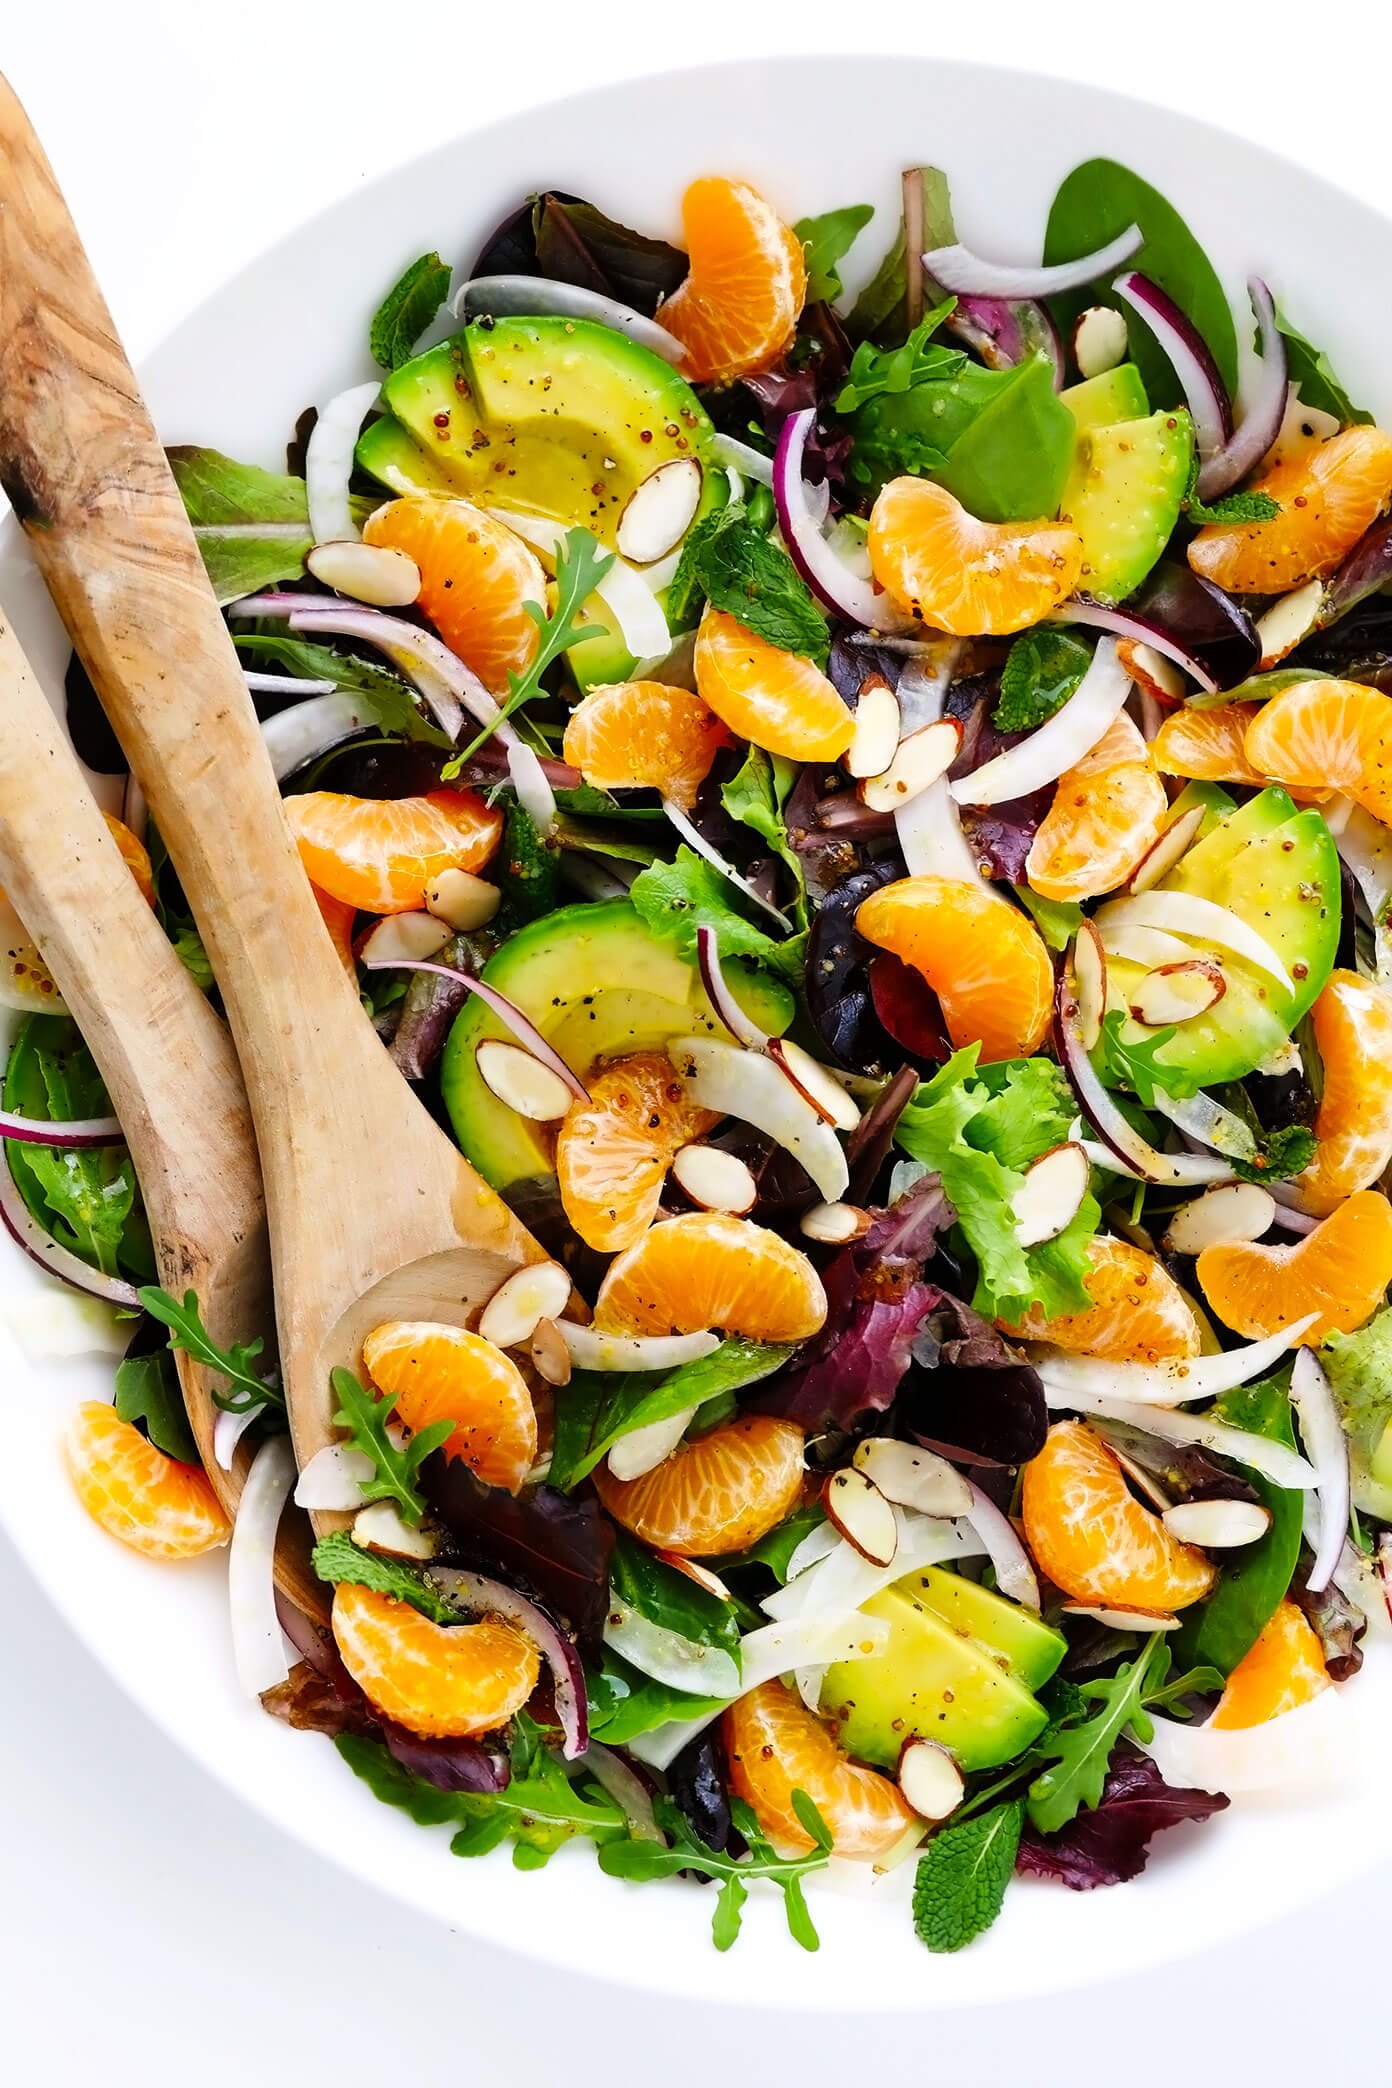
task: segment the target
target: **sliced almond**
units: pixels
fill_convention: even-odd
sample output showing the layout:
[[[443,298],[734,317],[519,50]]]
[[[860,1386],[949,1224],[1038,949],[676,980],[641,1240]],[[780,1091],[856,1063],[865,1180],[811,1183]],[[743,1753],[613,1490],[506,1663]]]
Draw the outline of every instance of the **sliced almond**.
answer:
[[[1149,1633],[1177,1629],[1181,1621],[1178,1615],[1115,1605],[1090,1605],[1071,1601],[1061,1604],[1061,1611],[1066,1615],[1096,1622],[1110,1629]]]
[[[1218,963],[1207,960],[1195,959],[1160,966],[1149,972],[1133,987],[1130,1011],[1136,1021],[1151,1027],[1179,1025],[1204,1013],[1222,999],[1227,987],[1226,977]]]
[[[929,1450],[889,1437],[870,1437],[861,1442],[854,1453],[853,1466],[864,1474],[890,1502],[935,1517],[955,1518],[968,1514],[974,1500],[968,1482],[946,1459]]]
[[[1163,830],[1133,872],[1123,889],[1133,895],[1150,890],[1179,862],[1196,837],[1205,817],[1205,808],[1201,805],[1190,807]]]
[[[902,740],[884,772],[859,784],[859,796],[868,809],[893,812],[917,797],[948,771],[961,746],[961,726],[957,720],[944,718],[934,721]]]
[[[559,1388],[569,1383],[573,1367],[568,1347],[555,1321],[550,1318],[542,1318],[533,1331],[529,1344],[529,1356],[533,1367],[545,1383]]]
[[[659,1550],[654,1554],[661,1563],[682,1574],[696,1585],[718,1600],[729,1601],[733,1599],[729,1588],[719,1576],[699,1562],[669,1551]]]
[[[874,1565],[887,1568],[893,1561],[898,1547],[898,1526],[892,1505],[865,1473],[852,1466],[834,1472],[822,1498],[829,1518],[854,1549]]]
[[[682,1147],[673,1158],[671,1174],[688,1200],[701,1209],[738,1214],[746,1213],[754,1207],[758,1196],[758,1185],[750,1168],[737,1154],[697,1142]]]
[[[1267,1190],[1257,1183],[1238,1182],[1211,1189],[1181,1205],[1172,1217],[1162,1239],[1166,1253],[1193,1256],[1215,1244],[1252,1242],[1261,1239],[1275,1220],[1276,1202]]]
[[[1271,1513],[1259,1503],[1227,1498],[1210,1498],[1175,1504],[1163,1512],[1162,1520],[1172,1535],[1181,1541],[1213,1549],[1237,1548],[1253,1543],[1266,1534],[1272,1523]]]
[[[347,540],[317,544],[306,557],[306,567],[322,584],[357,601],[383,609],[402,607],[415,603],[421,588],[421,572],[415,561],[399,549]]]
[[[615,540],[620,556],[645,566],[665,556],[684,536],[701,504],[702,470],[693,458],[678,458],[659,466],[631,495],[620,518]]]
[[[900,741],[901,715],[897,698],[886,681],[879,677],[868,680],[861,688],[854,717],[853,737],[844,759],[849,775],[860,779],[878,777],[888,769],[893,761]]]
[[[493,1094],[508,1107],[532,1121],[549,1122],[563,1118],[573,1098],[571,1090],[560,1077],[521,1046],[499,1039],[485,1039],[476,1047],[476,1060],[480,1075]]]
[[[379,1501],[361,1509],[355,1517],[351,1532],[353,1541],[363,1548],[396,1557],[414,1560],[425,1560],[434,1556],[437,1541],[429,1529],[407,1525],[391,1502]]]
[[[798,1044],[785,1038],[771,1038],[767,1047],[769,1055],[823,1120],[837,1129],[848,1132],[854,1130],[860,1121],[861,1112],[852,1097],[827,1069]]]
[[[1075,324],[1072,340],[1074,358],[1081,375],[1085,379],[1104,374],[1124,361],[1128,352],[1128,333],[1126,321],[1112,306],[1100,305],[1086,308]]]
[[[1081,1144],[1070,1140],[1048,1150],[1031,1163],[1011,1203],[1016,1239],[1021,1247],[1035,1246],[1056,1238],[1072,1222],[1089,1190],[1091,1165]]]
[[[1084,1049],[1090,1052],[1100,1037],[1107,1001],[1107,977],[1106,960],[1100,935],[1091,920],[1085,918],[1080,924],[1073,946],[1072,963],[1080,1039]]]
[[[477,1332],[500,1349],[509,1349],[530,1341],[543,1319],[554,1322],[568,1303],[572,1286],[567,1270],[552,1260],[517,1268],[492,1295],[480,1314]]]
[[[357,945],[357,956],[365,962],[386,963],[423,961],[435,956],[450,938],[451,930],[447,924],[424,910],[387,916],[376,923]]]
[[[1117,653],[1119,664],[1134,683],[1165,707],[1173,707],[1182,703],[1186,697],[1188,685],[1182,672],[1176,664],[1142,641],[1122,638],[1117,641]]]
[[[799,1230],[806,1237],[821,1244],[842,1245],[863,1236],[870,1224],[869,1213],[845,1202],[816,1204],[803,1214],[799,1222]]]
[[[1325,609],[1325,589],[1322,580],[1315,578],[1275,601],[1256,622],[1255,628],[1262,650],[1259,668],[1264,671],[1273,668],[1316,628]]]
[[[457,932],[471,932],[487,924],[497,912],[502,896],[499,887],[458,868],[444,870],[425,890],[425,903],[429,912]]]
[[[907,1804],[922,1818],[934,1821],[946,1820],[961,1802],[964,1792],[964,1776],[951,1754],[939,1744],[914,1736],[906,1742],[901,1754],[898,1775],[900,1791]]]
[[[633,1430],[621,1437],[612,1445],[608,1454],[608,1467],[613,1476],[620,1481],[629,1481],[642,1477],[663,1463],[677,1447],[698,1408],[693,1405],[663,1419]]]

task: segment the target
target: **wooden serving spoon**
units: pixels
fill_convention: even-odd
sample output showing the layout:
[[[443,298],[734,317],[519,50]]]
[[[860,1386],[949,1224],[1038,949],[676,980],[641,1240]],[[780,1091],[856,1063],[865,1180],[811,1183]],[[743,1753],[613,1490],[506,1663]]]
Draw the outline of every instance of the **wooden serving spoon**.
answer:
[[[128,868],[13,630],[0,613],[0,882],[19,912],[92,1052],[125,1133],[152,1232],[160,1279],[177,1297],[194,1288],[210,1335],[224,1345],[271,1328],[271,1294],[264,1203],[250,1116],[231,1038],[166,938]],[[213,1453],[217,1377],[180,1350],[176,1362],[198,1452],[225,1511],[234,1517],[248,1461],[245,1445],[227,1472]],[[285,1593],[312,1616],[324,1612],[324,1588],[308,1565],[308,1524],[290,1513],[282,1521],[276,1573]]]
[[[228,1012],[259,1142],[271,1237],[281,1364],[300,1464],[335,1437],[330,1371],[338,1364],[359,1371],[362,1339],[375,1323],[394,1318],[465,1321],[518,1263],[543,1258],[541,1248],[429,1116],[384,1052],[332,945],[294,847],[244,679],[159,441],[53,173],[14,93],[0,80],[0,481],[24,527],[37,562],[144,791],[199,924]]]

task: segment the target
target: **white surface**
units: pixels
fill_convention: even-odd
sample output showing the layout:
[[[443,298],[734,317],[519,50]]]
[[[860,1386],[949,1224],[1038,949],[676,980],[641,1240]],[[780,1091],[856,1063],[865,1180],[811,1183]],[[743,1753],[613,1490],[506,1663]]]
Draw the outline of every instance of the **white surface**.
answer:
[[[593,1991],[462,1944],[294,1850],[185,1763],[114,1692],[52,1618],[20,1568],[0,1553],[0,1653],[11,1710],[0,1731],[0,1824],[7,1871],[0,1995],[15,2078],[63,2084],[100,2068],[105,2080],[166,2080],[195,2058],[204,2079],[298,2080],[310,2066],[346,2081],[381,2079],[384,2065],[524,2082],[555,2074],[566,2026],[594,2010]],[[137,353],[270,236],[373,172],[506,107],[622,71],[750,49],[738,9],[708,5],[682,40],[651,41],[652,15],[609,4],[603,14],[539,6],[493,25],[421,0],[402,24],[339,7],[299,6],[292,21],[252,3],[221,19],[134,0],[120,20],[85,4],[9,27],[2,58],[44,132],[121,321]],[[1207,9],[1201,56],[1176,21],[1155,30],[1165,50],[1147,54],[1110,9],[1071,7],[1066,23],[1000,4],[976,31],[935,23],[937,48],[1079,73],[1178,103],[1272,139],[1388,208],[1391,183],[1380,163],[1381,67],[1339,64],[1320,88],[1275,45],[1258,52],[1238,8]],[[1161,2036],[1151,1980],[1075,2001],[880,2028],[878,2051],[902,2051],[905,2072],[931,2036],[935,2067],[991,2082],[1028,2069],[1040,2080],[1075,2078],[1079,2030],[1094,2051],[1124,2048],[1136,2079],[1136,2013]],[[1275,1934],[1184,1970],[1184,2050],[1240,2053],[1270,2079],[1292,2079],[1302,2063],[1372,2056],[1354,2021],[1290,2024],[1269,2007]],[[626,1997],[600,2017],[637,2064],[681,2082],[712,2069],[754,2080],[772,2055],[850,2066],[864,2053],[864,2029],[763,2024]],[[1351,1891],[1336,1930],[1371,1974],[1378,1940],[1374,1889]],[[596,2081],[615,2072],[606,2036],[580,2033],[569,2070]],[[924,49],[910,9],[881,8],[878,42]],[[1358,48],[1355,8],[1343,10],[1338,37],[1345,59]],[[1377,1991],[1347,1965],[1345,1992]],[[553,2035],[538,2041],[539,1987]],[[827,48],[846,40],[827,10],[826,35]],[[1279,1938],[1287,1963],[1299,1947],[1291,1931]],[[1207,2007],[1212,2041],[1194,2034]]]

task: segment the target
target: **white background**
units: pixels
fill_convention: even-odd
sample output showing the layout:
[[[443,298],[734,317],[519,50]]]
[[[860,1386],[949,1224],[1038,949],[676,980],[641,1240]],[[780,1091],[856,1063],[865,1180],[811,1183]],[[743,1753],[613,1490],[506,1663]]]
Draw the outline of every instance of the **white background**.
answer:
[[[1027,2078],[1044,2088],[1098,2074],[1141,2084],[1242,2076],[1282,2085],[1368,2065],[1385,2052],[1386,1877],[1205,1961],[1049,2003],[877,2023],[703,2011],[566,1980],[457,1938],[292,1848],[184,1761],[72,1642],[4,1539],[0,1538],[0,2069],[15,2084],[257,2084],[548,2083],[760,2081],[778,2067],[842,2079],[953,2080],[975,2088]],[[418,0],[375,8],[341,0],[8,0],[0,60],[46,141],[122,330],[137,358],[202,297],[279,233],[365,180],[471,125],[606,79],[725,56],[851,47],[872,11],[807,0],[760,9],[743,0],[703,0],[695,10],[620,0]],[[1083,78],[1186,109],[1264,141],[1391,211],[1386,9],[1362,0],[1305,10],[1290,30],[1248,0],[1172,0],[1168,8],[1009,0],[878,0],[873,47],[994,61]],[[712,136],[713,168],[738,144]],[[983,134],[982,152],[1008,151],[1008,140]],[[546,166],[544,121],[538,124],[538,175]]]

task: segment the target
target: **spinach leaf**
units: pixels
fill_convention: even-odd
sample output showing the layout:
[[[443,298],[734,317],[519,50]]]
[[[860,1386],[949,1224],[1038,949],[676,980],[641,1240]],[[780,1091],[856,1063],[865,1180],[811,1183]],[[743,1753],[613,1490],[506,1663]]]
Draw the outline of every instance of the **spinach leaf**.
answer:
[[[642,1735],[674,1721],[684,1721],[712,1716],[724,1709],[728,1699],[694,1696],[645,1675],[606,1646],[597,1664],[587,1669],[586,1682],[591,1736],[607,1745],[624,1746]]]
[[[807,267],[806,303],[831,302],[841,295],[843,286],[837,267],[875,213],[871,204],[844,207],[798,221],[792,228],[804,247]]]
[[[354,654],[279,633],[240,632],[234,635],[234,644],[251,666],[274,665],[283,668],[288,675],[309,679],[334,680],[340,691],[357,698],[382,730],[442,748],[452,745],[448,735],[425,713],[414,691],[402,678]]]
[[[368,342],[373,359],[383,368],[391,372],[410,359],[415,345],[441,311],[449,292],[451,270],[434,250],[413,260],[388,292],[372,319]]]
[[[124,1358],[116,1369],[114,1403],[119,1418],[140,1426],[157,1449],[176,1461],[192,1465],[198,1463],[198,1453],[189,1423],[172,1355],[167,1347],[156,1353]]]
[[[934,477],[980,518],[997,521],[1054,514],[1063,495],[1076,444],[1076,423],[1054,389],[1052,364],[1037,354],[1011,368],[993,372],[969,363],[955,351],[929,350],[950,360],[901,384],[883,384],[871,394],[853,378],[838,400],[838,410],[849,411],[853,444],[847,472],[853,481],[875,493],[889,478],[905,473]],[[896,356],[907,357],[916,335]]]
[[[660,1562],[651,1552],[620,1529],[611,1561],[610,1594],[649,1621],[697,1645],[719,1648],[739,1662],[740,1624],[733,1605],[694,1583],[689,1577]]]
[[[792,1351],[788,1347],[731,1337],[706,1356],[666,1371],[605,1372],[577,1370],[556,1400],[555,1435],[548,1483],[567,1492],[591,1472],[622,1435],[758,1381],[776,1371]]]
[[[1289,1589],[1301,1548],[1304,1498],[1300,1492],[1282,1489],[1258,1473],[1246,1469],[1244,1475],[1273,1519],[1267,1532],[1255,1542],[1225,1556],[1218,1585],[1203,1604],[1187,1613],[1176,1642],[1176,1657],[1185,1663],[1210,1665],[1226,1676],[1246,1653]],[[1289,1389],[1290,1373],[1287,1369],[1223,1396],[1211,1410],[1214,1420],[1295,1448]]]
[[[1325,352],[1316,348],[1277,307],[1277,325],[1286,343],[1289,380],[1298,387],[1300,399],[1303,404],[1334,416],[1344,423],[1371,423],[1374,417],[1367,409],[1354,405],[1335,373]]]
[[[306,556],[313,544],[304,479],[244,464],[208,447],[181,446],[168,450],[170,465],[220,605],[302,575]],[[376,502],[359,498],[352,503],[358,519],[364,519]]]
[[[1014,1867],[1024,1820],[1024,1802],[1014,1797],[968,1819],[949,1822],[934,1834],[917,1866],[913,1894],[913,1919],[918,1939],[934,1953],[956,1952],[990,1927],[999,1914]]]

